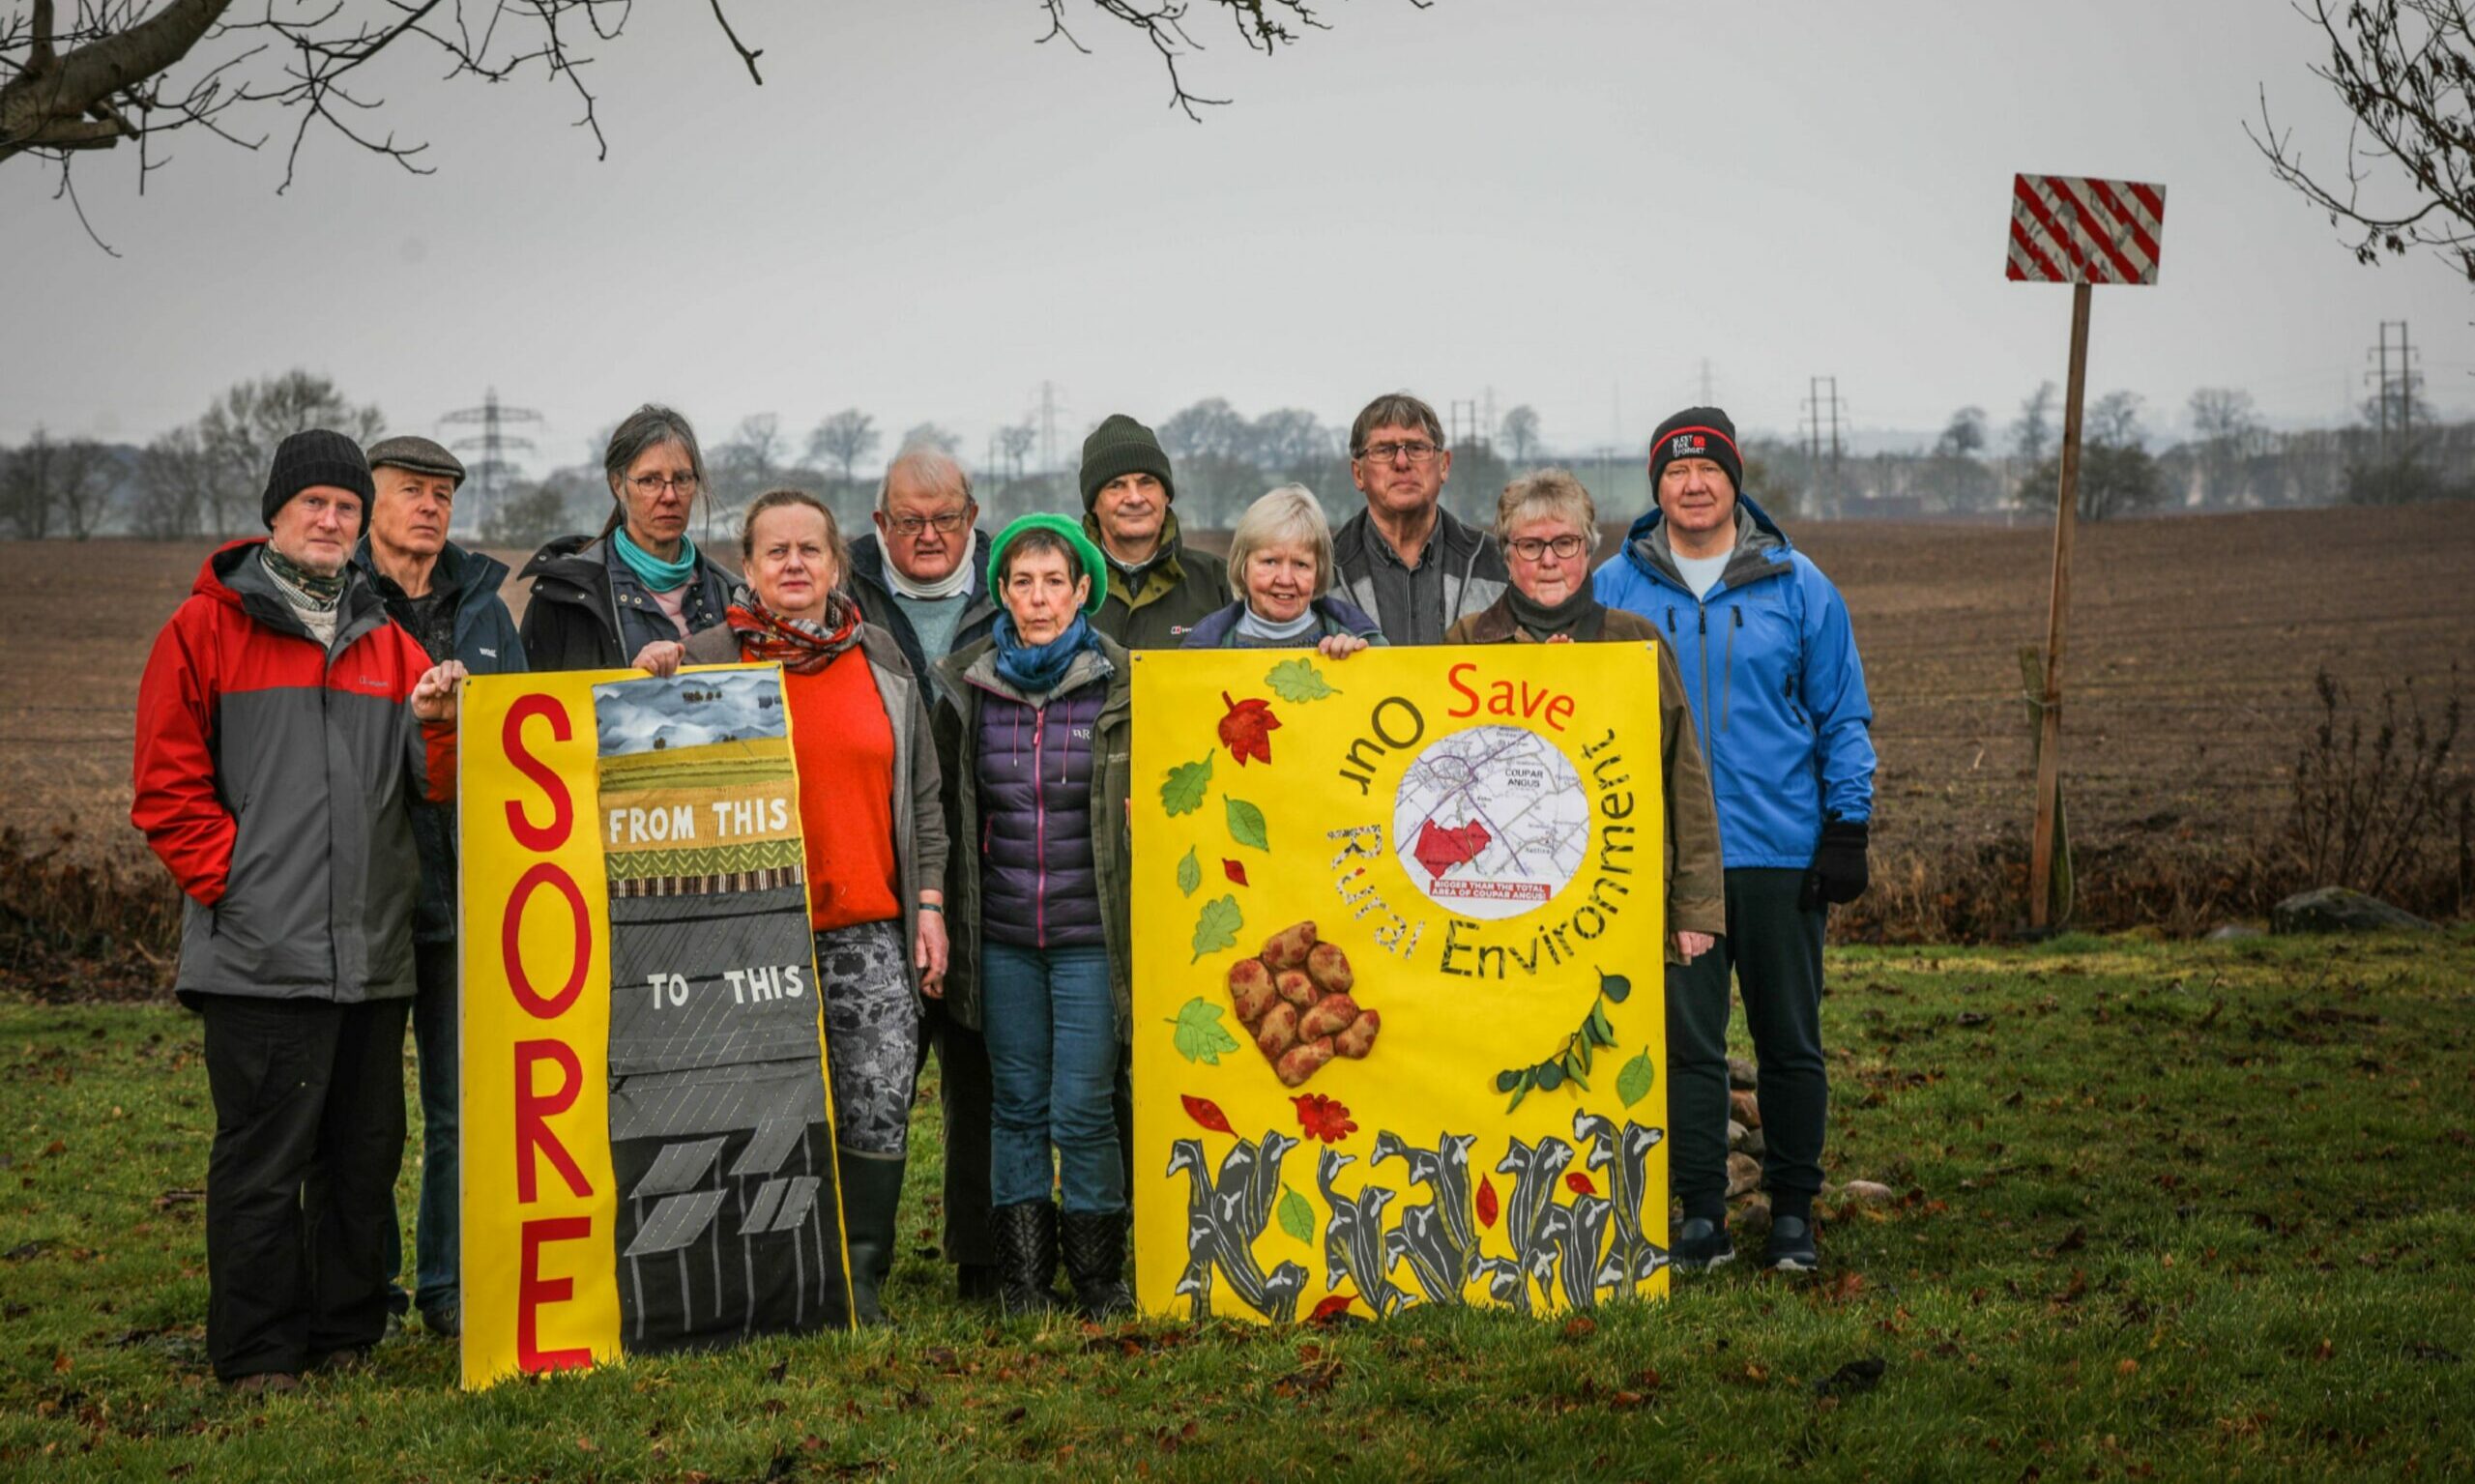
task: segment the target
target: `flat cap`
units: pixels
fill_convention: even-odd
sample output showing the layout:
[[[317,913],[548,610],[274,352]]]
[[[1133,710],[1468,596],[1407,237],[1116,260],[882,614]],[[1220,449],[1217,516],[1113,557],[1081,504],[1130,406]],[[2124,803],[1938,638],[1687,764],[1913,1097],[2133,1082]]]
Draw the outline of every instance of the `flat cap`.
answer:
[[[451,479],[459,486],[467,477],[467,469],[448,449],[432,440],[415,435],[399,435],[382,440],[366,449],[366,458],[370,467],[394,466],[419,474]]]

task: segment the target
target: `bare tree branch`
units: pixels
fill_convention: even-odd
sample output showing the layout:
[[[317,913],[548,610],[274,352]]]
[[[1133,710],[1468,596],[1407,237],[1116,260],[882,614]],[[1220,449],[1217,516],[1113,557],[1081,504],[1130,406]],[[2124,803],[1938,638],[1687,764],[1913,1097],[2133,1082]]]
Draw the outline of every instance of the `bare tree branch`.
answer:
[[[762,55],[762,48],[752,51],[742,44],[723,12],[720,0],[711,0],[713,14],[730,44],[742,59],[753,82],[761,87],[763,79],[756,66],[757,58]]]
[[[2329,50],[2328,61],[2309,71],[2333,88],[2353,117],[2340,175],[2311,172],[2289,131],[2277,128],[2262,87],[2258,130],[2245,123],[2245,132],[2280,179],[2347,230],[2356,259],[2368,264],[2419,249],[2432,249],[2475,282],[2475,22],[2466,0],[2347,0],[2341,12],[2328,0],[2297,0],[2295,12],[2315,26]]]
[[[598,159],[609,156],[580,44],[618,40],[632,15],[632,0],[34,0],[0,15],[0,164],[25,154],[60,168],[59,196],[77,206],[69,169],[73,159],[135,140],[137,189],[171,158],[154,146],[158,137],[189,130],[256,152],[290,116],[279,194],[297,178],[304,150],[314,133],[330,134],[415,174],[430,173],[423,141],[403,139],[379,119],[389,101],[369,90],[367,63],[425,50],[447,64],[436,80],[504,81],[529,72],[573,90],[581,110],[573,125],[591,132]],[[1048,40],[1087,51],[1069,26],[1068,8],[1078,3],[1145,39],[1168,74],[1171,106],[1200,122],[1200,109],[1229,102],[1190,90],[1182,67],[1205,47],[1187,30],[1195,6],[1226,15],[1247,47],[1267,56],[1325,25],[1311,0],[1038,0],[1049,20]],[[708,0],[713,18],[757,86],[763,50],[741,40],[720,0]]]

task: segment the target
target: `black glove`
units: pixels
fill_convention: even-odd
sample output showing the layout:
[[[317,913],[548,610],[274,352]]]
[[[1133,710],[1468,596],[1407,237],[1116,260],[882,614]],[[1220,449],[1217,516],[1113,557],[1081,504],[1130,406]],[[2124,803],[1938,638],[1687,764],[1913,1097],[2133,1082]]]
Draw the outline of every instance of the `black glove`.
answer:
[[[1842,904],[1854,901],[1867,888],[1869,830],[1868,823],[1832,818],[1824,822],[1815,856],[1803,879],[1799,899],[1799,910],[1815,911],[1825,903]]]

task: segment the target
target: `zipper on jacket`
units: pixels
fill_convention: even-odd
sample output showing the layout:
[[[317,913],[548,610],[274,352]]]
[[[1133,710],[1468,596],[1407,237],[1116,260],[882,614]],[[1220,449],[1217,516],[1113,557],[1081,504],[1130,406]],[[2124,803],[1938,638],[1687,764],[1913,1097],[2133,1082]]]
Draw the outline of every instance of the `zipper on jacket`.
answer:
[[[1709,765],[1715,756],[1714,745],[1715,732],[1707,704],[1708,690],[1707,614],[1705,608],[1697,597],[1697,630],[1699,637],[1699,659],[1701,671],[1700,694],[1703,698],[1703,715],[1701,719],[1705,765]]]
[[[1045,950],[1045,922],[1046,866],[1044,780],[1041,776],[1041,763],[1044,750],[1045,704],[1034,710],[1034,746],[1033,757],[1034,842],[1036,866],[1034,907],[1035,944]]]
[[[1742,611],[1740,607],[1729,609],[1733,621],[1730,626],[1723,667],[1722,703],[1720,710],[1719,731],[1724,734],[1728,727],[1732,676],[1732,650],[1736,631],[1742,628]]]

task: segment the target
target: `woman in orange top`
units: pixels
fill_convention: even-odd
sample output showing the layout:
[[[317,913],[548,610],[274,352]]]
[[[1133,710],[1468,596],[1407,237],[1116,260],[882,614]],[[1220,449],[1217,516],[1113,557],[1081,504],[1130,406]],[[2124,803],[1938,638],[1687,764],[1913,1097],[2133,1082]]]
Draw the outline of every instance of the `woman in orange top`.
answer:
[[[689,638],[684,656],[688,663],[779,662],[797,759],[807,883],[834,1107],[837,1164],[855,1310],[861,1323],[884,1323],[880,1295],[891,1266],[919,1038],[919,996],[941,997],[947,955],[942,887],[947,851],[936,757],[922,687],[888,632],[865,622],[842,587],[848,552],[831,511],[811,493],[782,488],[760,496],[746,511],[742,534],[743,587],[735,594],[725,623]]]

